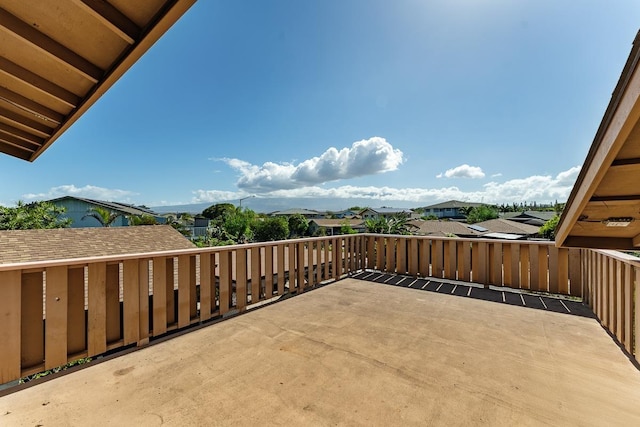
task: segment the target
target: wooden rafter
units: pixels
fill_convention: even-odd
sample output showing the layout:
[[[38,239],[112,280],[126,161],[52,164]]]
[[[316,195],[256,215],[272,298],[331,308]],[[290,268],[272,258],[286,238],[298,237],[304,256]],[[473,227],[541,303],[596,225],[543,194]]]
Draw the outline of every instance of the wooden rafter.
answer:
[[[0,116],[4,117],[7,120],[21,127],[28,129],[28,132],[37,135],[39,135],[46,138],[52,134],[52,128],[46,125],[41,122],[36,120],[30,119],[0,106]]]
[[[0,135],[4,134],[9,135],[24,141],[33,145],[42,146],[43,142],[43,139],[36,136],[27,132],[8,125],[0,122]]]
[[[47,121],[53,122],[56,125],[60,124],[65,116],[53,110],[35,102],[6,88],[0,86],[0,99],[28,112]]]
[[[25,141],[10,134],[5,133],[0,131],[0,141],[1,141],[19,148],[27,150],[31,152],[35,152],[40,146],[40,144],[36,144],[31,142]]]
[[[9,33],[27,42],[51,58],[62,64],[71,68],[92,82],[97,83],[104,73],[100,68],[86,59],[29,25],[0,7],[0,28]]]
[[[98,100],[197,0],[149,0],[129,2],[113,2],[106,0],[59,0],[53,3],[37,0],[20,0],[0,4],[0,39],[2,55],[0,55],[0,152],[33,162]]]
[[[125,15],[109,3],[103,0],[74,0],[75,3],[81,6],[94,17],[129,44],[133,44],[140,36],[140,28]]]
[[[65,89],[34,73],[4,58],[0,57],[0,72],[20,81],[28,86],[65,104],[69,107],[74,108],[78,106],[80,101],[79,97]]]
[[[25,160],[29,159],[32,153],[32,152],[23,148],[20,148],[10,144],[0,141],[0,150],[15,157]]]

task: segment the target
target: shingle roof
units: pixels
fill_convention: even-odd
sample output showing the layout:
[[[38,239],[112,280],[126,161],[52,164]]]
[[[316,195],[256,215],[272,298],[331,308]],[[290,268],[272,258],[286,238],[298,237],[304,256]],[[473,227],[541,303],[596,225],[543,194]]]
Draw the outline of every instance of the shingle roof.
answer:
[[[504,219],[493,219],[474,224],[486,228],[491,232],[498,233],[529,235],[538,234],[540,227],[526,224]]]
[[[411,209],[401,208],[379,207],[381,208],[369,208],[363,209],[360,213],[370,210],[380,214],[401,214],[403,213],[410,214],[413,212]]]
[[[164,225],[151,226],[48,229],[38,230],[6,230],[0,231],[0,264],[51,260],[56,259],[79,258],[93,256],[102,256],[186,249],[193,249],[195,245],[170,226]]]
[[[455,200],[451,200],[449,201],[443,202],[436,204],[424,207],[424,209],[436,209],[449,208],[470,207],[477,207],[482,205],[482,203],[466,202]]]
[[[320,215],[321,213],[317,211],[313,210],[301,209],[292,208],[294,209],[290,209],[279,211],[275,211],[270,214],[273,215],[293,215],[297,214],[306,215]]]
[[[451,221],[425,220],[416,220],[412,221],[409,221],[409,223],[419,228],[416,230],[412,230],[414,234],[423,235],[447,235],[451,234],[463,236],[480,236],[482,233],[471,229],[465,224],[459,222]]]
[[[346,223],[353,227],[364,227],[364,220],[358,219],[343,218],[341,219],[313,219],[309,222],[313,222],[321,227],[340,227]]]
[[[527,218],[535,218],[547,221],[553,218],[557,214],[553,211],[525,211],[523,212],[517,213],[517,215],[512,216],[508,219]]]
[[[125,214],[134,215],[151,215],[156,216],[158,214],[148,208],[134,205],[116,202],[112,202],[93,199],[75,197],[73,196],[65,196],[48,201],[52,203],[67,199],[73,199],[83,201],[87,203],[96,205]]]

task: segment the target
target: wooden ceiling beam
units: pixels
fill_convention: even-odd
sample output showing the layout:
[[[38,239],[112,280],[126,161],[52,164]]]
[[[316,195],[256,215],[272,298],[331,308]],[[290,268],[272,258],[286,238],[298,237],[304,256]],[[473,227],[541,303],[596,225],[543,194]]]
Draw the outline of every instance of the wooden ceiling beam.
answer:
[[[632,239],[632,243],[635,248],[640,247],[640,234],[638,235],[637,235]]]
[[[56,61],[64,65],[69,67],[93,83],[97,83],[103,77],[104,71],[100,68],[86,59],[39,31],[34,27],[24,22],[0,7],[0,28],[8,33],[13,35],[27,42]]]
[[[634,250],[635,248],[631,238],[617,238],[609,237],[587,236],[568,236],[563,242],[562,247],[587,248],[612,249],[621,250]]]
[[[27,128],[33,133],[41,136],[45,138],[49,137],[53,133],[53,129],[40,122],[28,118],[0,106],[0,116],[13,123]]]
[[[23,83],[38,91],[59,101],[72,108],[76,108],[80,102],[79,97],[63,88],[45,79],[0,56],[0,72],[22,82]]]
[[[7,134],[3,132],[0,132],[0,140],[11,145],[18,147],[23,148],[32,152],[34,152],[39,149],[41,145],[30,142],[25,141],[18,138],[10,134]]]
[[[29,160],[32,153],[28,151],[0,141],[0,151],[23,160]]]
[[[40,146],[44,143],[43,139],[36,136],[27,132],[8,125],[4,123],[0,122],[0,134],[4,133],[20,139],[29,143],[34,144]]]
[[[636,165],[640,164],[640,158],[628,158],[626,159],[617,159],[612,162],[611,167],[621,166],[628,165]]]
[[[0,100],[3,100],[19,108],[29,112],[34,115],[45,120],[50,121],[58,125],[65,119],[63,115],[53,110],[27,98],[8,89],[0,86]]]
[[[125,15],[112,5],[106,1],[102,0],[74,0],[74,2],[84,8],[90,14],[100,21],[104,25],[130,45],[134,43],[139,38],[141,31],[139,27]]]
[[[615,202],[636,201],[640,201],[640,195],[636,194],[637,195],[629,195],[607,196],[594,196],[590,198],[589,202]]]

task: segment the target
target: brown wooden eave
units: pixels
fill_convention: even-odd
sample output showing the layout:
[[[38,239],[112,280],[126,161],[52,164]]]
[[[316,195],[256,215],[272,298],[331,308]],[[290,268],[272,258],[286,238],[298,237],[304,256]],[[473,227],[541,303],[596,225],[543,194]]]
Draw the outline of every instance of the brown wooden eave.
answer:
[[[119,0],[5,0],[0,5],[0,152],[29,161],[35,160],[121,77],[195,2],[195,0],[147,0],[143,2]]]

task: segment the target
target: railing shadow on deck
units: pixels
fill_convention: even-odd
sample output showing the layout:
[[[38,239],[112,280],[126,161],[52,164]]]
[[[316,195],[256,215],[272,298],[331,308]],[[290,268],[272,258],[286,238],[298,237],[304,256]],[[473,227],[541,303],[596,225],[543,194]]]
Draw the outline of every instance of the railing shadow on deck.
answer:
[[[472,239],[356,234],[187,250],[0,265],[0,313],[4,321],[0,333],[0,385],[80,358],[97,356],[132,346],[142,346],[173,332],[219,319],[286,295],[294,295],[366,269],[418,278],[458,280],[485,287],[518,289],[584,298],[596,314],[632,354],[636,342],[634,332],[640,330],[636,312],[635,282],[640,276],[638,264],[628,260],[616,259],[604,252],[556,248],[552,242]]]

